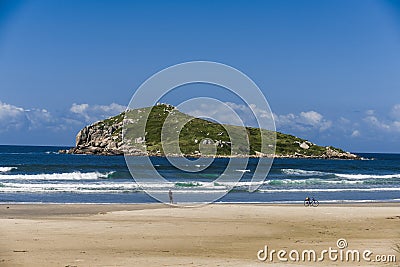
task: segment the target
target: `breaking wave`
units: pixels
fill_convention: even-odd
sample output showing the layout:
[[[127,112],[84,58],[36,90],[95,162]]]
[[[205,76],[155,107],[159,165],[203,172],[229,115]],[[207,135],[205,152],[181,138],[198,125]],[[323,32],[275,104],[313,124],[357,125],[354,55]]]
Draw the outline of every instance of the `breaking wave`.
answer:
[[[333,177],[351,180],[357,180],[378,179],[389,179],[400,178],[400,173],[398,174],[387,174],[383,175],[373,174],[353,174],[333,173],[329,172],[313,171],[298,169],[281,169],[282,173],[290,176],[294,176],[315,177],[315,176],[322,177],[329,177],[327,176]]]
[[[62,180],[88,180],[105,179],[110,177],[114,172],[108,172],[104,173],[96,172],[89,172],[85,173],[79,172],[72,172],[70,173],[63,173],[41,174],[17,174],[13,175],[9,174],[0,174],[0,180]],[[12,166],[8,168],[13,168]]]
[[[10,171],[18,169],[17,167],[0,167],[0,173],[3,173],[10,172]]]

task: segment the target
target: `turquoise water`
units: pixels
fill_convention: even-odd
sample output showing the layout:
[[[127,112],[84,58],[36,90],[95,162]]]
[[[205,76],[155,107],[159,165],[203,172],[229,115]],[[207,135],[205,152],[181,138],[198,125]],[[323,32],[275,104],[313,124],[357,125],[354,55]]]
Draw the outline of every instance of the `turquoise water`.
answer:
[[[400,154],[362,154],[367,160],[352,161],[348,160],[276,159],[268,176],[255,193],[248,192],[248,186],[258,161],[257,159],[250,159],[246,170],[235,170],[243,173],[243,178],[236,184],[213,182],[225,169],[229,159],[215,159],[212,165],[201,172],[195,173],[181,171],[172,166],[165,158],[157,157],[151,159],[155,167],[173,186],[175,191],[194,190],[206,194],[221,190],[231,191],[217,202],[226,202],[301,203],[306,196],[313,196],[323,202],[345,202],[400,201]],[[133,180],[128,170],[123,156],[64,155],[56,153],[61,147],[13,146],[0,146],[0,203],[24,203],[28,202],[59,203],[144,203],[156,201],[145,193]],[[168,193],[168,189],[162,185],[149,183],[146,190]]]

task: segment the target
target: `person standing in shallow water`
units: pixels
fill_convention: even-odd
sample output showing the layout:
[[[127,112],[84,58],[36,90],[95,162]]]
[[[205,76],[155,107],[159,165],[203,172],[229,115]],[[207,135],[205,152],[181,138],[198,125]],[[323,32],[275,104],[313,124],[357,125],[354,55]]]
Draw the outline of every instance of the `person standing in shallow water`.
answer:
[[[171,190],[169,190],[169,194],[168,192],[169,196],[170,204],[173,204],[173,194]]]

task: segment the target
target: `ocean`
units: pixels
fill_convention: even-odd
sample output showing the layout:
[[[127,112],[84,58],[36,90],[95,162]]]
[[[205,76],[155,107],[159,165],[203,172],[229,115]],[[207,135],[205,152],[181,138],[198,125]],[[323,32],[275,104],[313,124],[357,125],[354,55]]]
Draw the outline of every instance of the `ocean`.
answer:
[[[248,192],[248,186],[258,161],[256,158],[251,158],[246,169],[235,170],[243,173],[242,179],[236,184],[212,183],[226,168],[229,159],[218,158],[206,169],[197,173],[181,171],[170,164],[166,158],[158,157],[150,158],[159,173],[167,179],[176,191],[194,190],[205,194],[220,190],[230,190],[230,192],[215,202],[238,203],[302,203],[306,196],[314,197],[322,203],[367,202],[400,202],[400,154],[375,154],[359,154],[367,160],[275,159],[269,174],[256,192]],[[30,146],[0,146],[0,203],[152,203],[157,202],[135,183],[129,172],[123,156],[103,156],[58,154],[57,151],[66,147]],[[168,194],[168,190],[163,185],[150,183],[145,191],[155,191]]]

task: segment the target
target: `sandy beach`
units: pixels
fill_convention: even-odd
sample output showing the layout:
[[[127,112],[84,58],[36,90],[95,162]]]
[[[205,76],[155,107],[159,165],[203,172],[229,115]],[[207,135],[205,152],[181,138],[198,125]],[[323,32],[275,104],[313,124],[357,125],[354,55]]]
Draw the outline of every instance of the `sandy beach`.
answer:
[[[195,208],[172,208],[163,204],[131,205],[0,205],[0,266],[269,266],[302,266],[324,265],[329,266],[394,266],[398,263],[388,263],[376,262],[375,255],[395,255],[398,262],[400,255],[393,248],[396,243],[400,243],[400,208],[399,204],[321,205],[317,208],[307,208],[300,205],[284,205],[216,204]],[[329,260],[327,253],[323,261],[293,261],[283,262],[277,259],[262,261],[257,258],[258,252],[268,246],[268,250],[298,250],[301,256],[302,250],[315,250],[319,258],[319,252],[330,247],[338,249],[336,242],[341,238],[346,240],[348,249],[364,251],[372,250],[371,262],[357,261],[346,262]]]

